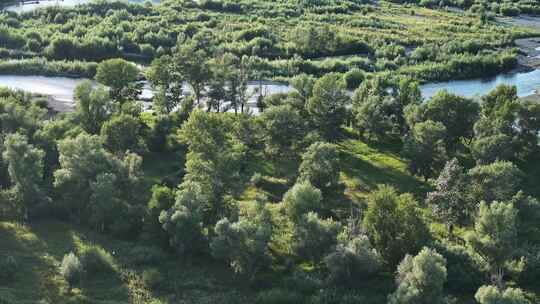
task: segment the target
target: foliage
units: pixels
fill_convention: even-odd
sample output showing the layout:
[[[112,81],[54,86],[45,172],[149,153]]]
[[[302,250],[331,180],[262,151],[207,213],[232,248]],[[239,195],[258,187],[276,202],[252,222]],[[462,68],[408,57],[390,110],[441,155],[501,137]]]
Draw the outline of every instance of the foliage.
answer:
[[[504,270],[510,268],[511,271],[519,271],[523,267],[520,263],[519,259],[516,261],[516,250],[517,228],[516,222],[517,218],[517,211],[511,203],[498,202],[494,202],[489,205],[481,201],[478,216],[475,222],[474,231],[469,232],[466,237],[468,246],[482,258],[487,265],[488,270],[491,276],[492,282],[500,288],[503,286]],[[518,265],[511,265],[514,260]]]
[[[306,108],[316,129],[320,131],[324,138],[331,141],[338,134],[342,124],[345,122],[346,114],[346,106],[350,102],[345,90],[345,86],[339,74],[327,74],[316,81],[314,85],[312,95],[307,101]]]
[[[90,246],[85,248],[80,252],[79,257],[85,271],[90,275],[101,275],[113,272],[115,270],[115,266],[113,256],[104,249],[98,246]]]
[[[417,252],[422,246],[426,240],[427,236],[426,226],[418,214],[418,204],[410,194],[404,194],[398,195],[395,189],[389,186],[382,185],[368,196],[368,206],[364,218],[363,226],[371,241],[374,247],[381,255],[389,268],[393,269],[406,254]]]
[[[299,182],[286,192],[283,198],[283,206],[286,213],[289,217],[295,221],[299,221],[303,216],[309,212],[315,212],[320,211],[323,207],[322,196],[321,191],[313,186],[308,182]]]
[[[161,286],[165,280],[165,279],[159,270],[155,269],[147,269],[149,270],[144,270],[142,274],[142,280],[145,285],[153,289],[155,289]]]
[[[475,299],[480,304],[529,304],[530,302],[525,296],[522,290],[515,288],[508,288],[504,290],[499,290],[493,286],[481,286],[478,290],[475,295]]]
[[[302,161],[299,168],[299,181],[307,181],[317,188],[324,190],[335,189],[339,183],[339,176],[340,172],[338,151],[335,145],[321,142],[316,142],[308,147],[306,151],[302,156]]]
[[[121,115],[114,116],[103,124],[101,128],[101,135],[103,139],[105,147],[106,147],[113,152],[118,153],[124,153],[128,151],[140,153],[145,151],[145,144],[141,135],[142,131],[141,130],[142,125],[139,119],[130,115],[124,114],[119,114]]]
[[[78,283],[81,277],[83,271],[83,267],[77,256],[72,252],[68,254],[64,255],[62,262],[60,266],[60,273],[68,283],[70,287]]]
[[[8,171],[15,195],[20,198],[20,204],[26,218],[29,210],[39,204],[46,203],[50,200],[44,191],[43,186],[44,165],[43,161],[45,154],[41,149],[35,147],[28,142],[28,138],[24,135],[16,133],[7,136],[5,140],[5,150],[2,157],[8,166]]]
[[[270,262],[269,243],[272,236],[272,226],[271,215],[265,204],[265,198],[259,198],[254,202],[256,210],[246,215],[241,215],[236,222],[231,223],[227,217],[217,222],[214,230],[215,236],[211,241],[210,246],[212,255],[216,258],[226,260],[236,273],[245,274],[252,279],[260,270],[269,266]]]
[[[138,70],[136,66],[122,59],[110,59],[102,62],[97,66],[96,75],[95,77],[98,82],[109,87],[111,98],[117,101],[123,101],[130,96],[130,92],[133,88],[134,82],[137,80]]]
[[[446,259],[435,250],[424,247],[415,257],[407,255],[399,265],[397,273],[396,281],[398,285],[397,290],[389,296],[389,303],[445,303],[443,288],[446,281],[447,274]]]
[[[444,138],[447,131],[445,127],[442,123],[429,120],[415,124],[410,133],[405,139],[403,149],[403,153],[410,161],[409,167],[412,173],[421,175],[425,178],[431,177],[439,172],[444,165],[448,157],[444,142]]]
[[[102,126],[110,117],[112,110],[112,105],[107,91],[102,86],[95,89],[90,81],[86,81],[77,86],[74,93],[74,97],[76,101],[76,111],[81,124],[84,130],[90,134],[97,134],[101,131]]]
[[[496,201],[504,201],[508,200],[517,193],[523,173],[517,166],[510,162],[504,161],[498,161],[488,165],[479,165],[469,170],[468,174],[471,179],[471,184],[473,196],[476,201],[480,201],[483,200],[487,202]]]
[[[10,255],[4,255],[0,257],[0,280],[4,282],[10,281],[14,280],[16,275],[17,275],[19,268],[19,264],[17,260],[14,256]]]
[[[293,249],[296,254],[300,257],[308,260],[317,263],[337,244],[337,236],[341,227],[340,223],[329,218],[327,219],[322,219],[314,212],[309,212],[303,215],[301,219],[295,224]]]
[[[330,280],[336,283],[346,284],[352,280],[357,280],[361,278],[364,280],[368,279],[378,271],[381,264],[381,258],[377,251],[373,249],[367,236],[363,235],[354,236],[342,243],[337,245],[335,251],[326,256],[324,261],[329,272]]]
[[[169,234],[170,240],[170,245],[180,254],[188,254],[197,252],[206,249],[206,234],[203,227],[202,219],[202,204],[206,201],[200,185],[192,183],[190,184],[183,184],[181,189],[178,191],[175,203],[169,210],[162,211],[159,217],[159,220],[164,230]]]
[[[156,246],[136,246],[131,249],[129,253],[129,257],[134,264],[143,265],[156,265],[166,259],[166,255],[164,251],[160,248]]]
[[[303,136],[304,136],[302,119],[299,113],[289,105],[271,106],[264,111],[260,118],[262,122],[263,126],[264,141],[265,147],[265,152],[271,156],[277,158],[283,158],[290,159],[294,157],[299,149],[299,143]]]
[[[266,304],[289,304],[304,303],[304,297],[300,294],[294,291],[291,291],[287,289],[279,289],[275,288],[265,291],[261,292],[257,294],[256,299],[257,303]]]
[[[446,224],[451,234],[453,226],[465,222],[473,214],[475,205],[471,204],[471,199],[467,190],[469,186],[468,178],[463,169],[456,158],[447,162],[436,181],[435,186],[436,190],[427,194],[426,203],[430,206],[433,213],[438,219]]]

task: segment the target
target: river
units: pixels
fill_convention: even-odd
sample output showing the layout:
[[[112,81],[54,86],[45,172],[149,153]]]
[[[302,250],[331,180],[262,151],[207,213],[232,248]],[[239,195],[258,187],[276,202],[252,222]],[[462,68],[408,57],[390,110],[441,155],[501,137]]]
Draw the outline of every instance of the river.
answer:
[[[452,93],[466,97],[477,97],[488,93],[500,84],[515,85],[519,96],[521,97],[533,94],[536,89],[540,87],[540,70],[535,70],[528,72],[503,74],[493,78],[485,79],[461,80],[426,84],[421,86],[422,98],[427,99],[434,95],[438,91],[444,89]],[[27,76],[0,75],[0,86],[3,86],[33,93],[51,96],[58,104],[51,106],[62,111],[73,107],[73,92],[76,86],[85,79],[77,79],[61,77]],[[290,86],[282,83],[266,81],[262,83],[263,92],[267,95],[275,93],[283,93],[291,90]],[[248,89],[252,96],[259,87],[259,82],[250,82]],[[141,96],[145,99],[149,99],[152,95],[151,89],[146,85]],[[255,103],[253,96],[250,103]]]
[[[28,12],[33,10],[39,8],[50,6],[61,6],[72,7],[77,5],[84,4],[90,2],[89,0],[44,0],[46,1],[40,0],[35,1],[31,1],[31,3],[23,4],[15,4],[5,7],[6,10],[18,13]],[[159,3],[161,0],[127,0],[127,2],[134,3],[143,3],[147,1],[153,3]]]

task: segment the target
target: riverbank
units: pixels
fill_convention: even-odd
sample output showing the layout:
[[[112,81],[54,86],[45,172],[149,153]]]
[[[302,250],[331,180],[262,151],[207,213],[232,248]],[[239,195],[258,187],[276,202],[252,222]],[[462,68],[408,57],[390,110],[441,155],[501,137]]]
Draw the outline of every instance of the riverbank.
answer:
[[[539,32],[537,37],[530,37],[518,39],[514,41],[515,46],[519,49],[519,54],[517,55],[518,65],[514,72],[525,72],[540,68],[540,17],[525,15],[519,15],[521,16],[509,17],[498,17],[497,21],[503,24],[528,28]]]
[[[76,78],[92,78],[96,75],[97,62],[59,60],[61,61],[49,60],[42,58],[31,58],[33,59],[13,60],[8,60],[0,61],[0,75],[41,76]]]

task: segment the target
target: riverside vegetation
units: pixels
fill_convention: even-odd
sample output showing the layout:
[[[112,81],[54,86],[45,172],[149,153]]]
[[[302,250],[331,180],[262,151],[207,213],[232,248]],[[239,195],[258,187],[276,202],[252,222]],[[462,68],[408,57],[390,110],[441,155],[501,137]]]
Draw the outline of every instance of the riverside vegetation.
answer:
[[[28,68],[41,63],[49,73],[88,73],[96,82],[82,82],[75,91],[75,111],[54,114],[45,102],[23,92],[0,89],[0,303],[249,303],[530,304],[539,302],[540,254],[539,151],[540,103],[518,98],[515,87],[501,85],[482,98],[468,99],[442,91],[423,101],[418,84],[427,80],[481,76],[513,68],[517,63],[512,45],[515,38],[536,35],[533,31],[498,24],[487,13],[462,15],[413,3],[343,1],[215,2],[166,1],[156,6],[98,2],[72,8],[46,8],[19,15],[3,14],[5,48],[35,55]],[[285,77],[293,88],[290,92],[270,95],[262,91],[248,92],[248,80]],[[144,77],[155,91],[148,110],[138,99]],[[142,69],[128,60],[148,61],[148,66]],[[39,41],[39,48],[27,48],[32,39]],[[24,62],[13,71],[25,72]],[[93,44],[111,45],[103,50]]]

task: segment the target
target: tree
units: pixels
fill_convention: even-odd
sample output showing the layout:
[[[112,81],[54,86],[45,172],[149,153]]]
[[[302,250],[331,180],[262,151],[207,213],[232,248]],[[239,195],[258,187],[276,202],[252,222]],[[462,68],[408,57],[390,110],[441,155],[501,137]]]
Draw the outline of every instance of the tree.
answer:
[[[422,100],[421,91],[418,82],[412,78],[408,77],[402,77],[399,81],[397,87],[397,96],[398,102],[403,110],[407,106],[411,104],[421,104]]]
[[[302,162],[299,169],[299,181],[307,181],[316,187],[324,190],[335,189],[339,183],[339,176],[340,172],[338,151],[335,145],[322,142],[316,142],[308,147],[306,151],[302,156]]]
[[[104,122],[108,120],[113,111],[113,107],[110,100],[109,93],[104,88],[100,86],[95,89],[90,81],[85,81],[77,86],[75,89],[74,96],[76,103],[76,112],[83,129],[90,134],[98,134]]]
[[[522,266],[518,260],[515,260],[517,235],[517,212],[512,203],[494,202],[489,205],[485,202],[481,202],[478,214],[473,231],[469,232],[466,236],[468,246],[483,259],[491,276],[492,281],[501,291],[505,285],[503,281],[505,272],[513,261],[514,270],[518,269]]]
[[[184,76],[180,67],[179,63],[175,61],[173,57],[168,55],[165,55],[153,60],[146,73],[146,77],[154,89],[155,93],[153,104],[157,111],[163,114],[168,114],[181,104],[183,97],[183,88]]]
[[[364,136],[369,136],[377,138],[382,138],[387,135],[392,133],[398,126],[395,113],[398,106],[394,99],[388,96],[372,95],[368,96],[366,99],[360,100],[359,90],[357,90],[353,98],[355,121],[360,134]]]
[[[199,105],[204,93],[210,74],[210,70],[208,62],[208,56],[204,50],[198,49],[195,43],[188,43],[178,48],[180,49],[174,54],[174,61],[179,64],[179,69],[182,73],[183,77],[191,88],[191,92]]]
[[[526,157],[534,155],[534,153],[538,151],[538,134],[540,131],[540,103],[529,100],[521,100],[518,116],[519,117],[518,122],[519,128],[518,126],[519,133],[518,137],[524,153]]]
[[[324,261],[329,273],[330,280],[334,282],[343,284],[360,279],[366,279],[374,275],[379,269],[381,265],[381,258],[377,251],[373,249],[368,237],[364,235],[359,234],[341,242],[336,246],[335,250],[325,257]]]
[[[468,174],[471,179],[471,187],[473,198],[474,200],[479,201],[491,202],[496,200],[499,201],[507,201],[513,197],[517,192],[523,175],[522,171],[517,168],[513,163],[505,161],[498,161],[488,165],[479,165],[469,170]]]
[[[265,110],[260,117],[263,127],[265,150],[271,157],[290,159],[295,157],[296,153],[299,149],[300,143],[304,134],[303,129],[303,123],[301,115],[289,105],[282,105],[280,106],[272,106]]]
[[[290,83],[300,97],[304,104],[305,106],[305,104],[313,94],[313,90],[316,80],[314,77],[306,74],[299,74],[292,78]]]
[[[293,242],[294,251],[298,256],[306,259],[312,262],[318,263],[337,243],[337,236],[341,227],[340,223],[329,218],[327,219],[322,219],[314,212],[309,212],[303,215],[301,219],[295,224],[294,233],[294,244]]]
[[[346,92],[344,82],[339,74],[327,74],[315,82],[312,95],[307,101],[306,108],[315,126],[327,140],[331,140],[335,138],[346,118],[346,107],[350,100]]]
[[[322,209],[322,195],[320,190],[314,187],[308,182],[297,182],[293,187],[286,192],[283,198],[283,203],[285,211],[289,217],[296,221],[300,220],[303,216],[309,212],[314,211],[316,212]]]
[[[441,304],[446,303],[444,294],[443,293],[447,275],[446,260],[435,250],[424,247],[416,256],[407,255],[399,265],[397,273],[396,281],[398,285],[397,290],[388,297],[388,304]]]
[[[240,59],[231,54],[226,54],[223,56],[225,71],[224,76],[226,81],[225,92],[225,99],[234,110],[236,115],[238,113],[238,109],[240,106],[240,112],[243,113],[246,105],[249,98],[247,94],[249,69],[247,57]]]
[[[82,264],[74,253],[70,252],[69,254],[64,255],[62,262],[60,266],[60,273],[68,283],[68,288],[70,289],[77,283],[78,283],[81,277],[83,270]]]
[[[444,143],[444,138],[446,134],[446,129],[442,123],[429,120],[424,122],[418,123],[413,127],[409,135],[406,137],[403,149],[403,153],[409,160],[410,158],[409,168],[412,173],[421,175],[425,178],[431,177],[439,171],[444,165],[447,159],[447,155]]]
[[[140,170],[142,160],[137,154],[127,153],[121,158],[115,157],[104,149],[98,136],[81,133],[77,137],[64,139],[58,142],[59,160],[60,166],[54,173],[54,186],[61,195],[60,201],[74,219],[87,223],[92,217],[92,210],[90,202],[92,198],[101,205],[104,197],[94,191],[107,191],[106,196],[114,192],[117,199],[122,200],[124,206],[128,203],[122,210],[122,217],[115,220],[112,226],[115,233],[126,232],[132,232],[132,228],[138,225],[142,216],[136,207],[144,201],[144,189],[141,185],[142,180]],[[114,191],[109,183],[114,179]],[[102,174],[113,174],[116,178],[110,175],[106,176]],[[100,182],[95,183],[100,175]],[[107,197],[107,201],[114,199]],[[110,207],[106,205],[106,209]]]
[[[45,153],[39,149],[30,144],[26,136],[17,133],[7,135],[5,142],[5,150],[3,153],[3,160],[7,163],[9,176],[12,184],[15,195],[19,197],[24,216],[28,217],[28,211],[38,204],[50,201],[43,188],[44,160]]]
[[[232,135],[234,124],[224,115],[196,110],[190,116],[188,120],[183,124],[179,134],[181,140],[188,145],[189,152],[186,158],[186,174],[183,181],[193,181],[205,186],[205,190],[209,195],[208,199],[209,209],[205,210],[207,220],[212,219],[212,225],[222,217],[220,204],[224,195],[234,193],[239,190],[241,174],[246,149],[242,142]]]
[[[143,140],[141,136],[141,122],[138,118],[125,114],[120,114],[112,118],[104,123],[101,129],[101,136],[103,139],[104,145],[112,152],[121,154],[127,151],[138,152],[144,152],[146,148]]]
[[[109,59],[102,62],[98,65],[95,78],[100,83],[110,88],[110,94],[111,98],[118,102],[122,103],[128,99],[136,96],[137,94],[135,84],[139,71],[135,65],[123,59]]]
[[[152,240],[153,243],[164,245],[168,245],[168,234],[162,229],[162,225],[159,221],[159,217],[162,212],[170,209],[174,205],[176,197],[176,193],[175,189],[160,185],[154,185],[151,189],[151,197],[147,204],[146,212],[144,220],[144,225],[143,229],[145,234],[144,236]]]
[[[201,186],[195,183],[184,183],[178,192],[174,206],[166,211],[162,211],[159,217],[159,220],[164,230],[169,234],[170,240],[170,245],[180,254],[194,254],[205,250],[207,245],[206,233],[203,226],[202,208],[206,198]]]
[[[463,169],[460,165],[457,159],[454,158],[447,163],[437,179],[434,191],[427,194],[426,203],[430,206],[433,213],[436,217],[447,225],[448,233],[452,236],[454,225],[462,223],[472,214],[474,207],[471,203],[468,190],[469,185],[468,178]]]
[[[518,107],[517,100],[518,99],[516,86],[500,85],[493,90],[489,94],[483,95],[481,103],[481,112],[483,116],[491,118],[493,120],[503,120],[513,122],[515,118],[515,111]]]
[[[398,195],[395,189],[389,186],[382,185],[368,196],[368,206],[364,218],[363,226],[374,247],[381,255],[390,269],[393,269],[406,254],[417,252],[422,246],[426,240],[428,233],[425,225],[419,215],[418,204],[410,194],[406,194]]]
[[[470,99],[465,98],[449,93],[444,89],[433,96],[429,101],[424,104],[424,116],[426,120],[430,120],[435,122],[439,122],[445,127],[446,131],[445,138],[446,148],[454,151],[462,139],[470,140],[473,136],[473,127],[478,118],[480,107],[478,103]]]
[[[47,115],[47,109],[39,107],[36,103],[29,104],[25,104],[26,101],[22,98],[12,96],[10,97],[0,99],[0,131],[4,133],[21,133],[31,137],[41,126]]]
[[[540,226],[535,224],[540,221],[540,202],[534,197],[526,195],[523,191],[519,191],[516,195],[514,195],[510,201],[518,211],[517,230],[520,241],[527,243],[538,244],[540,241]],[[526,267],[530,267],[528,263]]]
[[[493,286],[483,286],[478,289],[475,295],[476,301],[480,304],[528,304],[532,303],[525,297],[525,295],[521,289],[513,288],[509,288],[502,290],[498,289]]]
[[[363,71],[357,68],[354,68],[349,71],[343,75],[343,80],[344,80],[346,84],[346,88],[350,90],[353,90],[359,87],[362,82],[364,81],[365,77],[365,75]]]
[[[475,138],[471,146],[471,153],[478,165],[486,165],[498,161],[512,161],[515,157],[514,138],[502,133],[492,135],[483,137]]]
[[[251,280],[257,272],[269,266],[271,261],[269,249],[269,245],[272,235],[272,222],[271,215],[265,204],[266,198],[260,197],[254,202],[255,210],[239,217],[238,221],[231,223],[227,217],[218,221],[214,229],[215,235],[210,244],[211,252],[215,258],[226,260],[236,273],[246,274]]]
[[[208,97],[206,102],[207,106],[207,111],[210,112],[213,108],[216,112],[220,112],[228,96],[226,85],[227,68],[228,68],[222,60],[214,59],[211,63],[211,76],[209,80],[207,96]],[[227,108],[224,108],[225,112]]]
[[[116,193],[117,189],[115,184],[116,180],[116,176],[111,173],[104,173],[96,176],[96,181],[91,183],[91,189],[92,193],[89,200],[90,216],[89,221],[91,225],[101,232],[104,232],[108,226],[114,222],[117,218],[122,216],[118,209],[122,203],[118,198]]]

